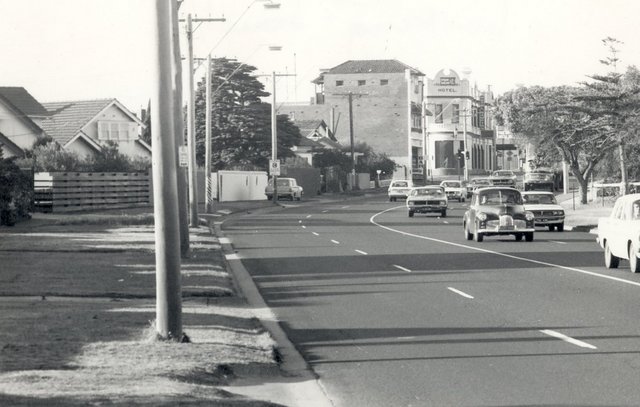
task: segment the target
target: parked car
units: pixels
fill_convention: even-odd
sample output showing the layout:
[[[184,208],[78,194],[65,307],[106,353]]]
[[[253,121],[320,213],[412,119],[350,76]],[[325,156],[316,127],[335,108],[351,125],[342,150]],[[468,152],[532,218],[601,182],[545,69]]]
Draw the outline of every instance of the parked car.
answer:
[[[440,183],[440,186],[444,188],[446,195],[448,199],[456,199],[460,202],[464,202],[466,200],[467,192],[466,182],[458,180],[445,180]]]
[[[466,240],[474,239],[478,242],[482,242],[485,236],[496,235],[514,235],[516,240],[520,241],[524,237],[526,241],[531,242],[534,238],[534,214],[524,209],[521,192],[514,188],[504,187],[490,187],[476,190],[471,199],[470,207],[465,213],[463,219],[463,228]]]
[[[468,184],[467,185],[467,198],[471,198],[472,194],[476,189],[481,188],[488,187],[493,185],[490,178],[477,178],[470,180]]]
[[[558,204],[554,195],[552,192],[542,191],[531,191],[527,192],[522,192],[525,210],[532,212],[535,217],[534,222],[535,226],[547,226],[550,232],[556,229],[561,233],[564,229],[564,222],[565,216],[564,209]]]
[[[513,171],[509,170],[497,170],[492,173],[490,177],[492,184],[496,186],[509,186],[515,188],[517,179],[517,177]]]
[[[535,171],[524,174],[523,189],[526,191],[533,190],[538,191],[542,190],[547,191],[554,192],[555,188],[555,177],[553,173],[545,171]]]
[[[406,204],[409,217],[413,217],[415,213],[428,213],[433,212],[440,213],[441,217],[446,217],[448,202],[447,197],[443,188],[439,186],[426,186],[412,189],[409,194],[406,200]]]
[[[618,268],[620,259],[629,260],[630,270],[635,273],[640,272],[640,263],[638,258],[640,255],[640,193],[622,196],[616,200],[610,216],[598,219],[598,230],[597,241],[604,250],[604,260],[606,268]]]
[[[393,180],[389,185],[388,189],[388,193],[389,201],[395,201],[399,198],[406,199],[408,195],[411,190],[411,182],[406,180]]]
[[[293,201],[294,200],[301,200],[303,193],[303,188],[297,184],[296,178],[282,178],[278,177],[276,185],[277,185],[277,193],[278,199],[284,198],[288,198]],[[274,195],[273,178],[270,178],[267,186],[265,189],[265,194],[268,200],[272,200]]]

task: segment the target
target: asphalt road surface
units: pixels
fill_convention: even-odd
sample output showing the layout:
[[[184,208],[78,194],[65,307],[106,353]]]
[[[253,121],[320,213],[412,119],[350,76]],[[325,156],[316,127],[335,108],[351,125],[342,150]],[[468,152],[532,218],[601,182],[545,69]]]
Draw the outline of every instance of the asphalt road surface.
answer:
[[[552,232],[539,228],[533,242],[516,242],[512,236],[486,238],[484,242],[465,241],[461,225],[465,203],[451,203],[447,218],[419,214],[410,219],[401,203],[387,201],[383,195],[347,201],[323,203],[293,203],[286,208],[229,219],[221,226],[288,335],[318,375],[336,406],[640,406],[640,275],[629,273],[628,262],[622,262],[619,270],[604,269],[602,253],[592,234],[575,232]]]

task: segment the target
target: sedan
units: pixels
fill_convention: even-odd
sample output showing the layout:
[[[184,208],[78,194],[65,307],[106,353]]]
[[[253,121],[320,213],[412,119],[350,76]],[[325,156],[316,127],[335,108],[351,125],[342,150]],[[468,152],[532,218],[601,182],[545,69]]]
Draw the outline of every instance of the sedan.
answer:
[[[516,240],[520,241],[524,237],[526,241],[531,242],[534,238],[534,214],[525,210],[521,193],[514,188],[500,187],[490,187],[476,190],[471,199],[471,203],[463,218],[463,228],[466,240],[474,240],[482,243],[484,236],[495,235],[514,235]]]
[[[621,259],[629,260],[630,270],[635,273],[640,272],[640,194],[637,193],[623,196],[617,199],[610,216],[606,218],[600,218],[598,221],[598,234],[597,241],[604,250],[604,263],[607,268],[617,268]]]
[[[447,213],[447,207],[448,201],[443,188],[439,186],[426,186],[412,189],[406,201],[406,205],[409,217],[413,217],[415,213],[429,213],[431,212],[440,213],[441,217],[446,217]]]
[[[539,191],[531,192],[522,192],[525,210],[532,212],[534,214],[535,218],[534,222],[536,226],[547,226],[550,232],[556,229],[561,233],[564,229],[564,222],[565,216],[564,209],[558,204],[554,195],[552,192]]]
[[[406,199],[411,189],[411,183],[406,180],[393,180],[389,185],[388,189],[388,193],[389,201],[395,201],[399,198],[402,199]]]

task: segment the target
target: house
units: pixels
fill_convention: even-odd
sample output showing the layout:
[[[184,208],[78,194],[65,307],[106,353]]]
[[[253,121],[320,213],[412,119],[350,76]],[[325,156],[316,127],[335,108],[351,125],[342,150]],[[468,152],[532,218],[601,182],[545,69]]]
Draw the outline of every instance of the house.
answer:
[[[292,149],[296,155],[307,160],[308,164],[312,164],[313,153],[323,149],[334,149],[339,150],[341,146],[336,140],[332,132],[328,127],[324,120],[320,119],[310,120],[291,120],[299,128],[302,138],[297,146],[293,146]]]
[[[22,87],[0,87],[0,148],[5,158],[17,156],[20,157],[24,156],[26,150],[31,149],[36,141],[44,137],[44,132],[40,124],[47,114],[46,109],[31,95]]]
[[[139,157],[151,159],[151,146],[140,138],[140,128],[144,126],[141,120],[116,99],[99,99],[95,100],[43,103],[49,115],[43,120],[41,125],[47,135],[51,137],[66,150],[72,151],[84,157],[94,154],[102,149],[103,144],[109,141],[117,143],[119,152],[133,158]]]

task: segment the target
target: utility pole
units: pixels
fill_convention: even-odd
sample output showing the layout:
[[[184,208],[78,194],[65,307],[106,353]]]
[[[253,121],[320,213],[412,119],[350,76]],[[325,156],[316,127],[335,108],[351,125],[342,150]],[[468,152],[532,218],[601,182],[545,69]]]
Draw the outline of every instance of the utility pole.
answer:
[[[212,65],[211,55],[207,55],[206,84],[206,108],[205,131],[205,181],[206,193],[205,212],[210,213],[213,211],[212,204],[213,199],[212,194],[211,163],[211,124],[212,118],[211,105],[212,91],[211,89],[212,85],[211,81],[212,69],[211,65]]]
[[[347,96],[348,100],[349,125],[350,147],[351,162],[352,166],[351,171],[351,187],[355,186],[355,169],[356,165],[355,154],[355,138],[353,124],[353,97],[355,96],[360,97],[368,94],[364,93],[357,93],[349,92],[347,93],[337,93],[332,95],[337,96]]]
[[[465,108],[464,122],[463,127],[463,131],[464,155],[462,163],[464,164],[464,180],[468,182],[469,178],[469,175],[467,159],[468,152],[467,127],[467,112]]]
[[[173,49],[173,62],[172,66],[174,75],[173,88],[174,129],[175,149],[176,156],[179,157],[179,151],[184,145],[184,129],[182,105],[182,64],[180,51],[178,10],[182,1],[177,1],[177,7],[172,7],[172,14],[171,19],[172,27]],[[188,256],[190,246],[189,235],[188,206],[188,196],[186,172],[184,167],[176,166],[177,178],[177,186],[180,233],[180,249],[182,257]]]
[[[423,147],[423,153],[422,151],[423,159],[423,174],[424,184],[427,185],[427,178],[428,166],[427,162],[428,148],[427,144],[428,140],[427,133],[427,127],[428,123],[427,116],[426,101],[423,99],[421,106],[422,125]]]
[[[151,103],[152,147],[153,163],[152,162],[154,199],[156,280],[156,330],[163,339],[178,340],[182,339],[180,260],[179,244],[180,234],[178,215],[175,142],[173,72],[172,68],[173,54],[172,24],[171,19],[176,2],[166,0],[155,0],[155,12],[154,37],[155,41],[154,56],[156,66],[154,70]]]

